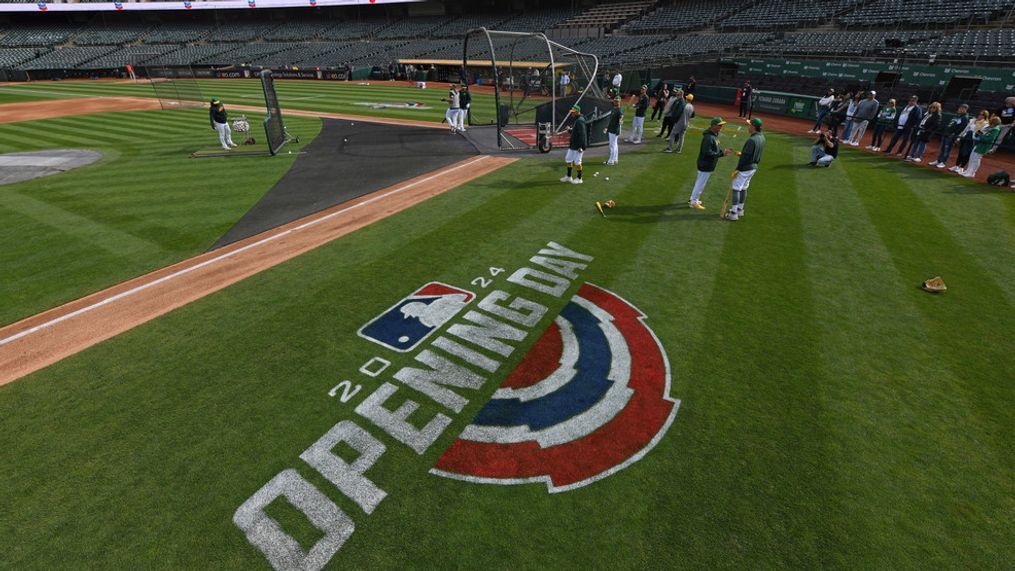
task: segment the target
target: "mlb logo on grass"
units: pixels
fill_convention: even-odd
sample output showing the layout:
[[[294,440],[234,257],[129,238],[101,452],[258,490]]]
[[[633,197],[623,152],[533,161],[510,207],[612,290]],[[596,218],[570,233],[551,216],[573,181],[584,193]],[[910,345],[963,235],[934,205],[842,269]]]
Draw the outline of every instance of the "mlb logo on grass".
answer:
[[[421,287],[369,322],[358,331],[358,335],[393,350],[400,352],[410,352],[434,332],[454,317],[476,297],[474,293],[438,282],[429,282]]]

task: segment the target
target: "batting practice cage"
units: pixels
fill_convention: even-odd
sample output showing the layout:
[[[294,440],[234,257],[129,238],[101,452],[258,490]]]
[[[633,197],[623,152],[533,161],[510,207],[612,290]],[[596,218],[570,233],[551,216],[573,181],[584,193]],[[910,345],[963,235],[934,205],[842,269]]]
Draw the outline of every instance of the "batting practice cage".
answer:
[[[548,39],[545,34],[489,30],[484,27],[467,32],[464,39],[461,79],[476,95],[493,93],[495,106],[472,105],[469,111],[469,126],[495,126],[497,147],[503,149],[537,149],[547,153],[554,145],[566,147],[569,137],[568,131],[573,120],[568,114],[573,105],[579,105],[590,126],[589,145],[605,144],[608,140],[606,129],[612,105],[604,96],[595,81],[599,63],[595,55],[581,52]]]
[[[299,142],[299,138],[289,134],[284,124],[271,70],[261,70],[260,77],[265,100],[267,114],[264,120],[264,126],[270,154],[275,156],[288,141]]]
[[[169,66],[151,65],[144,68],[143,74],[148,77],[155,93],[163,110],[199,106],[206,104],[191,66]]]

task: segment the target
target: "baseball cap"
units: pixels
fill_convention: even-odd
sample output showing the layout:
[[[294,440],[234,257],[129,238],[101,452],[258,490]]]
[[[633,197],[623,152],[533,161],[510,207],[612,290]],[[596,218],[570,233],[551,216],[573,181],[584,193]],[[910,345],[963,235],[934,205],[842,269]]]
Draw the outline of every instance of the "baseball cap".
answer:
[[[719,117],[714,117],[710,122],[710,126],[720,125],[724,125],[727,123],[723,118]]]
[[[693,101],[694,99],[694,98],[693,94],[689,94],[685,97],[686,101]]]
[[[211,100],[211,104],[215,104],[220,102],[218,98],[213,97]]]
[[[875,96],[877,93],[876,91],[872,90],[871,89],[870,94],[871,96]]]
[[[571,109],[571,111],[574,111],[581,112],[581,109],[579,105],[573,105]]]
[[[750,124],[755,127],[755,128],[760,130],[762,127],[763,123],[762,119],[758,118],[753,118],[748,121],[749,125]]]

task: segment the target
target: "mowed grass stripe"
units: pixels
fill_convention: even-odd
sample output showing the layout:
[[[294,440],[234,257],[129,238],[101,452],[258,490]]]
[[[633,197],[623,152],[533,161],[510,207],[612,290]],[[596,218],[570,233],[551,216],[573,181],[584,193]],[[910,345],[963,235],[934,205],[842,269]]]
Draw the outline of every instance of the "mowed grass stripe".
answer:
[[[974,566],[987,562],[981,549],[969,549],[969,533],[987,522],[971,508],[973,496],[997,487],[999,475],[992,468],[1001,460],[997,449],[980,445],[989,429],[962,393],[953,389],[962,373],[936,367],[935,347],[926,322],[910,296],[913,287],[895,269],[889,249],[883,244],[858,195],[866,193],[877,197],[884,192],[865,165],[838,160],[828,170],[802,167],[809,159],[809,149],[796,148],[797,186],[811,191],[801,193],[808,256],[815,268],[813,293],[821,331],[822,362],[830,381],[821,385],[822,406],[830,418],[828,456],[835,467],[835,480],[826,490],[844,506],[846,535],[855,538],[851,560],[860,567],[883,567],[904,559]],[[955,525],[928,497],[953,497],[956,509],[966,510],[970,530]],[[969,462],[960,467],[928,460],[940,456],[965,456]],[[846,173],[859,167],[861,174]]]
[[[707,561],[707,553],[719,546],[725,555],[724,563],[772,566],[828,565],[840,559],[846,546],[835,539],[844,522],[838,505],[825,489],[832,476],[825,454],[828,436],[818,391],[826,379],[819,362],[820,350],[814,335],[817,319],[801,220],[799,190],[782,166],[792,160],[788,138],[769,134],[765,157],[748,193],[745,219],[729,226],[707,310],[709,315],[696,358],[690,361],[681,417],[671,432],[686,456],[686,463],[675,465],[673,474],[683,492],[657,498],[657,510],[680,516],[661,519],[662,533],[673,535],[693,528],[697,537],[711,537],[712,545],[690,539],[689,559]],[[708,489],[724,489],[722,496],[709,495]],[[779,284],[775,287],[758,287],[754,284]]]
[[[958,177],[949,176],[925,168],[891,163],[886,164],[877,162],[870,156],[854,157],[873,170],[879,171],[890,168],[913,190],[912,196],[920,202],[933,217],[970,256],[996,277],[993,282],[1006,293],[1008,303],[1015,303],[1015,264],[1011,264],[1011,252],[1015,252],[1015,219],[1009,219],[1006,215],[1005,204],[1012,204],[1012,195],[1002,190]],[[933,235],[923,239],[934,240]]]
[[[5,279],[0,289],[0,322],[5,324],[203,251],[220,236],[276,182],[295,160],[296,154],[253,161],[190,159],[191,151],[217,142],[206,122],[206,112],[200,110],[184,116],[168,130],[151,133],[152,143],[143,141],[144,130],[135,134],[123,129],[124,120],[146,125],[149,119],[160,121],[161,112],[122,112],[75,118],[0,125],[0,136],[19,143],[18,150],[81,148],[100,150],[105,156],[99,163],[75,171],[5,186],[12,202],[0,211],[0,225],[14,229],[21,236],[34,236],[35,255],[9,249],[0,254],[0,264],[5,268]],[[304,145],[313,139],[321,126],[318,119],[299,119]],[[64,277],[56,280],[50,266],[63,267]],[[93,265],[82,264],[80,260],[90,260]],[[63,229],[54,232],[54,223]]]
[[[1003,346],[982,340],[1009,338],[1012,308],[992,275],[952,237],[915,195],[920,190],[912,188],[898,174],[889,170],[879,172],[890,192],[872,193],[858,192],[867,214],[892,257],[893,264],[905,283],[911,284],[908,295],[923,317],[930,342],[934,345],[935,363],[952,371],[959,382],[953,388],[961,390],[985,423],[1013,422],[1012,409],[1006,405],[1013,397],[1011,385],[1002,381],[1008,371],[1015,370],[1015,356]],[[917,286],[925,278],[941,273],[950,289],[945,295],[934,296],[921,291]],[[860,166],[848,172],[854,187],[860,187],[874,174]],[[1005,453],[1007,467],[1012,468],[1013,458]],[[993,445],[1004,451],[1006,445],[999,441]],[[963,335],[953,334],[960,329]]]

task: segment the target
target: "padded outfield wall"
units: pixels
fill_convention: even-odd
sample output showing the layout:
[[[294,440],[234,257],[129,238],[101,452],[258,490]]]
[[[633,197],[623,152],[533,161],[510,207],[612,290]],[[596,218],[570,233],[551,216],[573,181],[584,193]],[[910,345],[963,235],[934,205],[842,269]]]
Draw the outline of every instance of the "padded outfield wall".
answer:
[[[901,83],[930,87],[944,87],[955,77],[973,77],[981,80],[979,91],[1010,92],[1015,90],[1015,66],[1004,68],[977,67],[946,64],[931,65],[906,63],[804,60],[785,59],[731,58],[723,58],[721,62],[736,64],[740,75],[754,75],[793,76],[863,81],[874,81],[880,72],[899,72]]]

